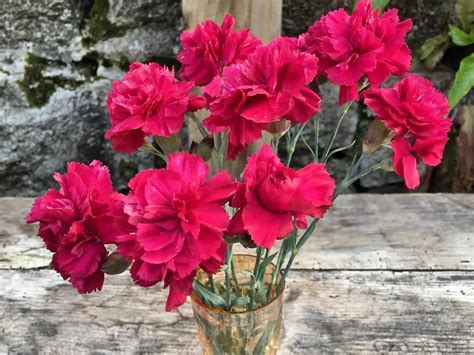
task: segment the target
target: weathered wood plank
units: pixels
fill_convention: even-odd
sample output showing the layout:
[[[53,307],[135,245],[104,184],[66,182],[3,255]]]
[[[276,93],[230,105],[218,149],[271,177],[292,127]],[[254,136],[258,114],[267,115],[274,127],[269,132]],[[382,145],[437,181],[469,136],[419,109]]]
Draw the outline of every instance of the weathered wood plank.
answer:
[[[403,270],[430,269],[474,270],[474,194],[406,194],[384,195],[356,194],[358,195],[341,195],[322,221],[296,261],[295,267],[302,269],[370,269]],[[39,238],[33,236],[37,227],[24,225],[24,218],[30,207],[33,199],[19,198],[0,198],[0,244],[3,248],[0,252],[0,269],[17,268],[36,268],[48,266],[50,257]]]
[[[334,352],[350,353],[385,352],[449,352],[468,353],[474,351],[474,274],[466,271],[447,272],[340,271],[336,272],[296,271],[291,274],[285,297],[284,322],[281,343],[281,354],[312,354]],[[103,292],[87,295],[78,295],[56,274],[49,270],[0,270],[0,353],[127,353],[148,352],[170,354],[198,353],[198,345],[190,305],[186,304],[177,312],[163,313],[165,293],[158,288],[144,289],[132,287],[127,275],[108,277]]]
[[[182,4],[183,16],[185,20],[185,28],[191,29],[203,21],[208,19],[212,19],[220,24],[226,13],[231,13],[234,17],[236,21],[236,29],[242,29],[247,28],[251,29],[254,35],[266,42],[281,34],[282,0],[182,0]]]

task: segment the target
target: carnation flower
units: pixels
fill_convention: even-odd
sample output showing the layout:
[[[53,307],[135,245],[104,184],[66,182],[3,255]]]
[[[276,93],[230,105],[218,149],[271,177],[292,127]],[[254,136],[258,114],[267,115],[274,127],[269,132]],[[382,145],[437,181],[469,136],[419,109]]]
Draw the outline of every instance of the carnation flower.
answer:
[[[113,191],[108,169],[98,161],[94,161],[88,166],[80,163],[72,162],[68,163],[67,173],[63,175],[55,174],[54,178],[60,185],[59,191],[52,189],[36,199],[26,220],[29,223],[40,222],[38,234],[44,241],[48,249],[54,253],[52,265],[64,278],[69,280],[80,293],[87,293],[101,289],[104,281],[104,274],[100,269],[108,254],[103,244],[113,243],[112,213],[114,208]]]
[[[248,158],[247,164],[244,171],[244,183],[239,185],[238,189],[232,201],[232,206],[239,208],[230,223],[228,231],[233,234],[241,234],[248,233],[257,246],[271,248],[276,239],[284,238],[293,231],[293,226],[300,229],[307,229],[307,215],[317,218],[322,218],[327,209],[331,206],[335,183],[326,170],[323,164],[312,163],[297,171],[287,167],[280,161],[269,146],[265,144],[258,153]]]
[[[174,76],[173,72],[155,63],[146,64],[132,63],[129,71],[122,80],[112,82],[112,90],[108,95],[107,105],[111,121],[111,127],[106,134],[106,139],[111,139],[114,149],[119,152],[130,153],[134,152],[144,144],[146,135],[168,136],[179,131],[183,124],[185,111],[197,111],[204,106],[205,101],[201,98],[190,95],[191,90],[194,86],[192,82],[178,81]]]
[[[401,76],[407,72],[410,66],[411,56],[410,50],[404,40],[407,33],[411,28],[411,20],[399,21],[397,9],[391,9],[379,16],[379,9],[373,11],[371,0],[360,0],[351,16],[343,9],[332,11],[323,17],[313,25],[303,37],[305,49],[319,58],[319,74],[325,73],[329,80],[341,86],[339,100],[341,104],[358,98],[358,81],[366,77],[374,87],[384,82],[390,74]]]
[[[182,79],[194,81],[196,85],[201,86],[209,84],[213,78],[221,73],[223,67],[245,60],[255,49],[262,44],[261,40],[253,36],[249,30],[233,31],[235,22],[234,18],[228,13],[224,18],[220,28],[213,20],[208,20],[196,26],[195,31],[186,31],[182,33],[181,38],[183,50],[176,56],[181,63],[180,75]]]
[[[420,183],[418,173],[416,169],[416,157],[420,157],[425,164],[432,166],[440,164],[452,121],[446,117],[449,111],[449,104],[446,97],[434,88],[430,81],[412,73],[391,88],[373,89],[367,91],[364,95],[366,105],[371,108],[388,129],[395,132],[392,142],[392,148],[394,152],[394,168],[396,173],[404,179],[408,188],[415,189]]]
[[[128,223],[135,227],[136,233],[123,233],[117,237],[118,251],[124,258],[134,261],[131,270],[132,277],[136,284],[147,288],[163,280],[164,287],[170,287],[166,310],[172,310],[185,302],[186,298],[192,291],[192,283],[196,270],[200,266],[209,273],[217,272],[224,261],[226,246],[222,235],[229,222],[229,217],[222,205],[235,193],[235,184],[227,172],[221,171],[208,180],[208,167],[200,157],[185,153],[169,154],[169,161],[166,169],[153,169],[140,172],[129,182],[130,192],[123,200],[123,210],[128,217]]]
[[[316,75],[317,69],[317,58],[298,49],[298,40],[282,37],[274,40],[267,45],[259,47],[246,61],[224,68],[223,78],[217,77],[205,88],[205,94],[210,97],[210,116],[203,122],[211,132],[219,132],[228,128],[229,132],[228,157],[232,159],[250,143],[262,137],[262,130],[268,130],[270,123],[285,118],[297,123],[305,122],[319,111],[321,101],[319,96],[307,87]]]

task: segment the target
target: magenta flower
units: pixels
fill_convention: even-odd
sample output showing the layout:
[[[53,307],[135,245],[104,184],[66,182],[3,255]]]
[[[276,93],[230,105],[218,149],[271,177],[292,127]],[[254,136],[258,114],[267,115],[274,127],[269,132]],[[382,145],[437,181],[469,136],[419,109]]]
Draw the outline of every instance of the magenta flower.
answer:
[[[395,135],[392,139],[392,148],[394,152],[394,168],[396,173],[404,179],[408,188],[415,189],[420,183],[419,177],[416,167],[416,157],[420,157],[426,165],[433,166],[440,164],[445,146],[452,123],[447,117],[449,110],[449,104],[446,97],[434,88],[430,81],[412,73],[391,88],[371,89],[364,94],[366,105],[371,108],[388,129],[394,131]]]
[[[106,138],[111,139],[114,149],[119,152],[130,153],[134,152],[144,144],[146,135],[168,136],[179,131],[183,124],[185,111],[195,111],[205,106],[205,99],[192,96],[190,92],[194,85],[190,82],[178,81],[174,76],[173,72],[155,63],[146,64],[132,63],[129,71],[122,80],[112,82],[112,90],[108,95],[107,105],[111,121],[111,127],[106,133]]]
[[[248,233],[257,246],[271,248],[276,239],[284,238],[293,231],[293,225],[300,229],[307,229],[307,215],[317,218],[322,218],[327,209],[331,206],[335,183],[326,170],[323,164],[312,163],[297,171],[287,167],[282,163],[269,146],[265,144],[258,153],[248,158],[247,164],[244,171],[244,183],[240,184],[231,205],[240,209],[232,219],[228,229],[230,234],[241,234]]]
[[[177,57],[181,63],[180,76],[185,80],[194,81],[196,85],[201,86],[209,84],[214,77],[221,74],[223,67],[245,60],[256,48],[262,44],[261,40],[253,36],[249,30],[233,31],[235,20],[229,13],[224,18],[220,28],[213,20],[208,20],[196,26],[195,31],[186,31],[182,33],[181,40],[183,48]]]
[[[411,53],[405,41],[405,36],[411,28],[411,20],[399,21],[397,9],[391,9],[379,16],[377,9],[373,12],[371,2],[367,0],[360,0],[351,16],[343,9],[333,10],[311,26],[303,37],[305,49],[319,58],[319,74],[326,74],[329,80],[340,86],[339,100],[342,105],[346,101],[358,99],[358,82],[366,77],[374,87],[384,82],[390,74],[400,76],[408,71],[411,59]]]
[[[61,185],[59,190],[52,189],[36,199],[26,220],[29,223],[40,222],[38,234],[44,241],[48,249],[53,252],[53,267],[81,293],[87,293],[101,289],[104,281],[104,274],[100,269],[108,254],[103,244],[114,243],[113,226],[114,195],[108,169],[97,161],[93,161],[89,166],[74,162],[68,163],[67,173],[63,175],[55,174],[55,180]]]
[[[136,233],[122,233],[117,239],[119,254],[130,260],[134,260],[131,270],[132,277],[138,285],[147,287],[163,281],[165,287],[170,287],[166,310],[172,310],[185,302],[186,298],[192,291],[192,283],[196,270],[200,266],[209,273],[217,272],[224,260],[226,245],[223,238],[223,233],[229,222],[229,217],[222,205],[233,196],[236,187],[229,174],[223,170],[208,180],[208,167],[200,157],[185,153],[169,154],[168,166],[164,169],[145,170],[137,174],[129,183],[130,193],[124,200],[123,210],[128,217],[128,223],[136,228]]]

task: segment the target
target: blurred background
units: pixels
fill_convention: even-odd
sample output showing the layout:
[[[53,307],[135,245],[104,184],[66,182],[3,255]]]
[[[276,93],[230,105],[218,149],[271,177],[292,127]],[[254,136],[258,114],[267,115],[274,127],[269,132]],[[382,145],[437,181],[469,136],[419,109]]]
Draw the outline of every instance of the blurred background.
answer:
[[[209,17],[219,22],[227,11],[233,13],[239,27],[250,27],[254,33],[267,41],[278,35],[297,36],[321,16],[332,9],[344,7],[351,12],[354,3],[350,0],[52,0],[2,0],[0,4],[0,196],[34,196],[55,185],[51,176],[54,171],[64,171],[67,161],[89,162],[97,158],[109,166],[117,189],[124,189],[128,180],[138,171],[153,165],[151,157],[143,153],[124,155],[115,153],[103,137],[108,125],[108,115],[105,104],[112,80],[120,79],[132,61],[155,62],[170,66],[178,66],[175,58],[180,49],[179,38],[181,31]],[[413,70],[433,81],[436,86],[445,93],[450,89],[462,59],[473,53],[473,44],[453,42],[452,25],[467,31],[472,23],[472,13],[462,10],[474,4],[473,0],[391,0],[381,2],[398,8],[401,19],[412,18],[414,26],[407,40],[414,56]],[[474,99],[472,90],[450,114],[455,121],[442,165],[433,170],[422,167],[423,184],[418,191],[472,192],[474,177]],[[335,144],[341,146],[350,144],[356,136],[362,136],[372,118],[362,105],[354,105]],[[362,179],[352,192],[397,192],[406,191],[402,182],[393,172],[380,172]],[[321,150],[336,122],[338,88],[322,82],[320,88],[324,102],[321,118]],[[335,178],[343,177],[354,152],[350,150],[337,154],[328,166]],[[293,164],[301,166],[310,160],[310,155],[302,144]],[[304,136],[309,140],[312,134],[309,130]],[[381,149],[376,155],[388,154]]]

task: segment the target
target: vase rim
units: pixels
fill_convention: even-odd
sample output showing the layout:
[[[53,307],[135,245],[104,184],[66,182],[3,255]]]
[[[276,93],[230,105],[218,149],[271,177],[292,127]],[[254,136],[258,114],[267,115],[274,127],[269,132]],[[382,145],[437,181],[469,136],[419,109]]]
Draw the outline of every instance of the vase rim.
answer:
[[[285,281],[281,290],[272,300],[272,301],[266,304],[255,309],[238,312],[231,312],[219,309],[208,305],[202,302],[197,296],[193,290],[191,297],[192,302],[193,302],[215,313],[224,314],[244,314],[259,311],[271,305],[283,294],[286,287],[286,283]],[[256,259],[256,256],[251,254],[238,253],[233,255],[234,257],[238,256],[249,257]],[[269,264],[274,266],[276,265],[272,262]],[[280,269],[280,276],[282,276],[282,272]]]

